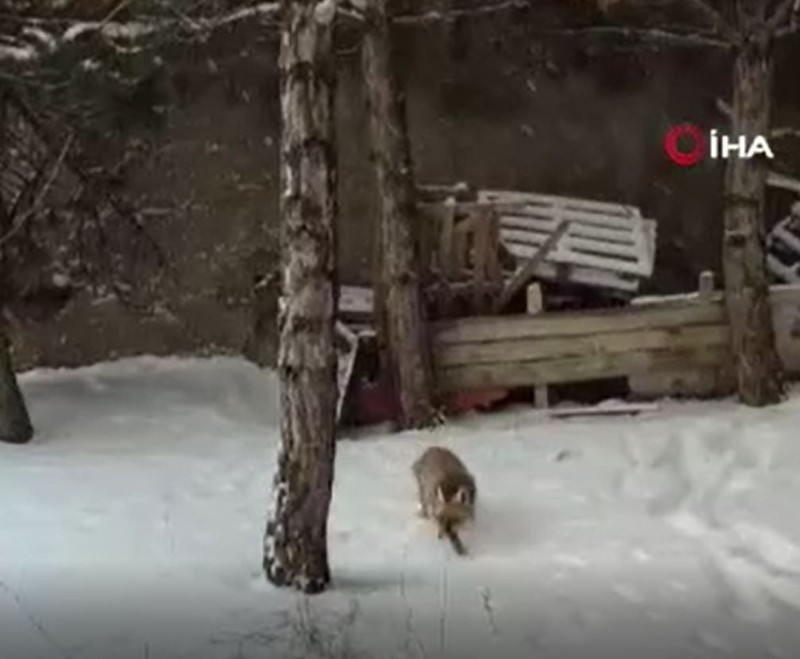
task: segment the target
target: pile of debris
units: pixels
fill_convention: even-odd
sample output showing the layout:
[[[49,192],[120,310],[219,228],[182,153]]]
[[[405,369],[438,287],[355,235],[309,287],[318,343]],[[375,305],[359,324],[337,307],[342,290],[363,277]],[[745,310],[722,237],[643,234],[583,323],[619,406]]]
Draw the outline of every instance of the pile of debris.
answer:
[[[454,186],[421,186],[419,198],[423,224],[420,228],[422,272],[430,319],[441,320],[463,316],[511,313],[535,313],[544,310],[625,304],[638,292],[641,282],[652,275],[655,260],[656,222],[643,216],[638,208],[629,205],[516,191],[478,190],[462,183]],[[393,395],[380,376],[375,343],[372,289],[345,285],[340,292],[338,334],[341,339],[339,381],[341,422],[357,424],[374,423],[393,417],[396,406]],[[445,402],[449,412],[484,406],[504,397],[507,391],[466,391]]]

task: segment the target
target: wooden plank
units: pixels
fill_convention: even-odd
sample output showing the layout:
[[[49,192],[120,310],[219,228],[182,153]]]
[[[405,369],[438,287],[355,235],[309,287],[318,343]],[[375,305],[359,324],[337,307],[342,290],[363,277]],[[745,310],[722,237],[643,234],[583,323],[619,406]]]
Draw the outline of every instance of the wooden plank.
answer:
[[[557,207],[549,209],[540,208],[532,209],[528,207],[519,207],[515,209],[505,210],[504,206],[497,210],[505,217],[514,217],[520,219],[529,217],[533,220],[541,220],[551,217],[561,220],[566,219],[582,226],[621,231],[637,231],[641,224],[641,218],[629,218],[575,211]]]
[[[630,275],[617,274],[612,271],[593,268],[588,268],[571,264],[553,264],[545,261],[540,265],[535,274],[537,278],[554,281],[564,279],[574,283],[617,290],[628,293],[633,293],[638,290],[640,280]]]
[[[494,306],[495,313],[501,311],[524,285],[532,278],[539,265],[548,255],[565,234],[569,226],[568,222],[562,222],[554,232],[549,236],[547,240],[521,269],[518,270],[511,280],[505,287]]]
[[[337,347],[337,388],[336,421],[339,421],[344,402],[349,385],[351,379],[359,345],[358,335],[349,328],[343,323],[337,321],[335,324],[335,331],[340,340]]]
[[[537,283],[528,286],[526,292],[526,310],[528,314],[537,314],[543,312],[544,306],[544,302],[541,285]],[[549,407],[549,391],[547,385],[538,385],[534,387],[534,402],[536,407],[541,409]]]
[[[487,264],[489,251],[494,248],[490,245],[491,236],[490,217],[491,208],[485,208],[475,214],[473,221],[473,248],[472,271],[473,295],[473,307],[474,313],[479,314],[489,309],[485,306],[487,297],[485,288],[488,272]]]
[[[646,256],[633,240],[627,242],[611,241],[601,239],[587,238],[575,235],[570,230],[557,250],[552,254],[551,258],[555,257],[556,253],[566,253],[572,251],[580,252],[585,251],[628,260],[635,263],[642,261]],[[539,246],[545,242],[549,233],[512,229],[501,229],[502,238],[506,244],[515,244],[523,246]]]
[[[521,214],[526,217],[528,213],[526,204],[508,204],[485,201],[480,202],[476,201],[454,201],[455,208],[458,215],[466,215],[480,212],[491,209],[501,213],[516,214]],[[442,205],[442,203],[448,203],[448,200],[435,202],[422,202],[417,205],[424,210],[434,209]]]
[[[533,205],[548,206],[563,205],[570,209],[582,210],[591,212],[632,218],[641,217],[640,211],[637,207],[618,203],[557,196],[518,191],[492,190],[479,190],[478,195],[479,201],[494,201],[502,203],[527,203]]]
[[[491,247],[488,255],[487,274],[494,287],[498,290],[502,290],[503,280],[503,275],[502,266],[499,253],[500,247],[500,233],[499,218],[496,212],[493,210],[489,212],[488,220],[489,224],[489,239]]]
[[[653,307],[665,304],[669,305],[683,303],[691,303],[699,301],[701,297],[696,292],[659,296],[642,296],[634,298],[630,301],[631,306],[644,306]],[[795,305],[800,307],[800,284],[778,284],[770,286],[770,302],[772,306]],[[721,304],[724,294],[718,290],[708,296],[708,300]]]
[[[698,281],[698,296],[702,299],[710,299],[715,291],[715,279],[713,271],[703,271],[699,274]]]
[[[453,253],[454,241],[455,208],[454,204],[446,203],[442,209],[442,219],[441,236],[439,248],[439,263],[441,270],[445,277],[449,277],[453,272],[455,268]]]
[[[728,327],[721,323],[712,325],[694,325],[664,329],[641,329],[623,332],[592,333],[568,337],[534,338],[488,341],[473,343],[445,344],[434,342],[434,354],[437,367],[448,368],[456,366],[525,361],[529,362],[570,357],[588,357],[605,353],[613,354],[641,350],[659,350],[727,346],[730,340]]]
[[[477,190],[465,183],[458,183],[454,184],[419,184],[416,189],[418,201],[422,203],[440,203],[449,197],[453,197],[458,201],[462,201],[473,200],[477,198]]]
[[[374,309],[374,294],[371,288],[356,286],[341,286],[339,292],[339,300],[338,309],[340,314],[346,315],[372,316]]]
[[[595,239],[610,242],[630,245],[634,244],[633,233],[630,228],[613,228],[577,223],[572,223],[568,235],[590,239]],[[500,214],[500,220],[501,228],[506,232],[515,230],[547,234],[551,233],[558,222],[554,218],[523,217],[510,214]]]
[[[548,259],[552,262],[577,265],[601,269],[643,277],[649,276],[652,272],[652,264],[642,261],[629,261],[607,256],[603,256],[575,250],[567,251],[562,250],[549,254]],[[504,243],[513,254],[521,258],[532,258],[537,251],[536,247],[523,244],[510,242],[504,238]]]
[[[598,416],[625,415],[637,415],[644,412],[652,412],[660,410],[658,403],[616,403],[612,405],[601,405],[582,407],[565,407],[555,408],[548,410],[548,416],[556,418]]]
[[[688,363],[700,367],[706,366],[721,367],[731,358],[729,348],[712,347],[699,349],[690,348],[682,350],[646,351],[599,354],[592,357],[570,357],[562,359],[528,362],[470,365],[437,369],[437,387],[443,392],[498,387],[514,387],[596,380],[664,370],[676,370],[685,368]]]
[[[628,307],[599,309],[588,311],[553,312],[536,316],[520,315],[465,318],[434,323],[432,329],[435,340],[439,345],[456,343],[586,335],[593,333],[633,331],[639,329],[656,329],[679,328],[685,325],[700,325],[719,324],[725,322],[725,313],[720,301],[682,301],[670,304],[642,305],[634,308]]]

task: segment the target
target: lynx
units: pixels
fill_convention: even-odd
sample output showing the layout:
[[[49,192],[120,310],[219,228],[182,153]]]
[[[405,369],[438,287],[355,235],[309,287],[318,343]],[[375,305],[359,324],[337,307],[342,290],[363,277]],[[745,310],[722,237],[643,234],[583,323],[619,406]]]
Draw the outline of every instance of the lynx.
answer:
[[[460,555],[466,554],[466,550],[458,535],[458,529],[466,523],[474,519],[477,490],[474,478],[459,458],[450,450],[435,446],[427,449],[413,464],[412,470],[417,481],[421,516],[432,520],[438,525],[438,538],[447,537],[456,552]]]

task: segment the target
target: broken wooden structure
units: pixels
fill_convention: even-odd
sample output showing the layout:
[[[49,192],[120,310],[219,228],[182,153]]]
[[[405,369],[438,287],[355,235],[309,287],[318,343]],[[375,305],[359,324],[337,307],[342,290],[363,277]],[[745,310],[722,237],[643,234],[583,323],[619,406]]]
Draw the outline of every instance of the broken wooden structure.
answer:
[[[421,277],[430,320],[439,321],[478,317],[488,324],[504,325],[508,316],[499,316],[510,308],[512,301],[525,294],[530,315],[545,310],[545,293],[533,280],[609,291],[625,301],[634,295],[642,280],[651,276],[654,267],[656,227],[654,221],[644,218],[638,208],[628,205],[515,191],[477,190],[463,184],[452,186],[423,185],[419,188]],[[348,363],[341,370],[340,402],[345,398],[360,341],[370,338],[373,302],[371,289],[349,286],[340,290],[340,336],[350,327],[349,350],[340,356]],[[509,387],[519,386],[512,377],[482,384],[468,379],[458,384],[461,372],[456,370],[454,384],[446,386],[444,393],[458,410],[504,398]],[[437,377],[449,382],[451,351],[437,348]],[[547,406],[547,383],[528,382],[521,383],[535,387],[537,405]],[[382,400],[377,405],[388,409]],[[458,400],[461,391],[469,391]]]
[[[708,290],[706,281],[705,289],[695,294],[642,299],[629,307],[571,312],[557,312],[497,317],[464,318],[436,323],[432,330],[437,381],[441,392],[498,387],[532,387],[563,383],[626,377],[632,380],[632,393],[638,393],[649,396],[684,395],[718,395],[730,392],[733,385],[728,325],[721,292]],[[793,333],[794,322],[800,309],[800,285],[772,286],[770,293],[778,334],[778,350],[788,372],[800,372],[800,334]]]

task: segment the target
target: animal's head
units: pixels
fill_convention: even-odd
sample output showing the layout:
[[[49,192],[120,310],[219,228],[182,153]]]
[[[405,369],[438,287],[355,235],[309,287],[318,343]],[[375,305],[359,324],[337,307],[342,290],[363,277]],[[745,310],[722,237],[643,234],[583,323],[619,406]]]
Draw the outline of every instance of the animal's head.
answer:
[[[458,526],[474,518],[475,492],[474,485],[463,483],[450,488],[445,482],[437,490],[434,515],[440,522],[453,526]]]

